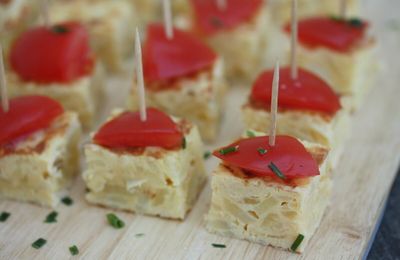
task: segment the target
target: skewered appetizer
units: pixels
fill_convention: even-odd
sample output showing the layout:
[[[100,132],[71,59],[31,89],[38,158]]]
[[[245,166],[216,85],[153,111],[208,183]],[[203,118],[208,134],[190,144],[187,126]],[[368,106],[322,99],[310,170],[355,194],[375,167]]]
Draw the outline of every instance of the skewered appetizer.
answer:
[[[71,112],[65,112],[59,102],[44,96],[22,96],[10,100],[10,109],[6,112],[0,107],[0,197],[30,202],[52,207],[56,206],[60,199],[59,194],[73,179],[77,172],[79,161],[79,153],[80,125],[76,114]]]
[[[15,37],[21,32],[26,29],[30,22],[32,22],[34,18],[37,13],[37,5],[36,1],[28,0],[0,0],[0,39],[2,44],[5,48],[5,53],[8,53],[8,48],[12,42]]]
[[[204,140],[213,140],[216,136],[218,132],[226,86],[224,79],[222,59],[211,49],[192,35],[178,29],[173,29],[173,38],[169,39],[165,33],[163,25],[159,24],[152,24],[148,26],[147,34],[147,38],[144,44],[143,62],[144,64],[144,79],[146,83],[146,97],[148,105],[156,107],[170,114],[187,119],[197,125]],[[129,102],[129,108],[137,109],[138,106],[137,91],[134,87]]]
[[[342,95],[348,95],[352,97],[352,109],[359,107],[363,98],[372,84],[377,67],[377,63],[375,57],[375,46],[374,39],[367,35],[368,22],[357,19],[344,20],[340,18],[330,17],[314,17],[299,21],[298,28],[299,45],[298,50],[298,61],[299,65],[315,72],[330,84],[336,92]],[[291,29],[286,25],[285,29],[288,33]]]
[[[154,108],[147,108],[147,120],[141,121],[139,112],[114,111],[110,119],[92,136],[92,143],[85,146],[85,155],[88,167],[82,176],[89,190],[86,197],[89,202],[113,208],[122,209],[139,213],[159,216],[168,218],[183,219],[194,203],[206,179],[202,150],[202,144],[197,128],[186,120],[172,118],[166,114]]]
[[[129,2],[125,0],[112,1],[94,0],[61,0],[53,3],[50,8],[51,20],[57,23],[74,20],[82,22],[88,29],[91,41],[91,46],[99,59],[105,65],[107,69],[116,72],[122,71],[124,62],[129,55],[134,39],[132,31],[137,22],[135,19],[136,15],[135,10]]]
[[[327,83],[314,74],[306,70],[299,68],[297,79],[292,79],[289,67],[281,70],[281,79],[279,85],[279,108],[277,126],[277,133],[280,134],[293,136],[300,139],[321,144],[331,149],[329,160],[332,166],[336,165],[343,149],[343,144],[349,129],[349,116],[347,111],[342,108],[341,102],[345,103],[346,99],[340,99],[333,91]],[[261,74],[253,85],[251,93],[247,102],[242,108],[243,118],[247,128],[262,132],[264,132],[271,127],[270,123],[271,89],[273,78],[273,70],[268,70]]]
[[[306,18],[318,15],[332,15],[339,7],[341,1],[323,0],[298,0],[298,18]],[[291,12],[291,0],[268,0],[269,10],[271,14],[271,18],[275,23],[282,24],[286,23],[290,20]],[[358,0],[346,0],[347,11],[349,15],[353,16],[359,14],[360,5]]]
[[[262,0],[248,0],[244,5],[242,0],[227,0],[225,8],[218,7],[216,0],[191,0],[193,15],[191,27],[194,32],[202,37],[219,53],[221,53],[226,64],[226,74],[228,78],[236,81],[240,80],[245,82],[251,80],[258,73],[263,61],[267,40],[267,34],[269,23],[268,16]]]
[[[49,27],[41,26],[33,28],[20,35],[16,40],[11,50],[10,59],[11,69],[7,76],[10,87],[9,91],[11,96],[37,94],[49,96],[57,100],[68,110],[77,112],[82,123],[86,128],[92,124],[102,91],[101,71],[95,67],[95,60],[89,45],[89,36],[85,28],[81,24],[74,22],[63,23]]]
[[[242,139],[214,152],[214,156],[218,157],[222,161],[212,173],[212,196],[210,209],[206,218],[208,231],[219,235],[244,239],[266,245],[270,245],[298,252],[302,252],[318,226],[328,203],[331,190],[331,182],[326,161],[328,150],[322,146],[307,142],[301,142],[293,137],[285,136],[277,136],[274,147],[269,145],[267,135]]]

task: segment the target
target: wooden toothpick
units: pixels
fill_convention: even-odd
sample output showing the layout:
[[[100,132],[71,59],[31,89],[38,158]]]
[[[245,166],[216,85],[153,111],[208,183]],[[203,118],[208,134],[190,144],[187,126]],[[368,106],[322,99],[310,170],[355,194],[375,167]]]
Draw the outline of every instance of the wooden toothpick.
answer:
[[[165,32],[168,39],[172,39],[173,37],[173,32],[172,13],[170,0],[163,0],[164,21]]]
[[[7,89],[6,79],[4,62],[3,55],[3,49],[1,43],[0,46],[0,84],[1,96],[1,100],[2,108],[4,112],[8,112],[9,110],[9,105]]]
[[[340,0],[340,16],[343,20],[346,19],[347,5],[347,0]]]
[[[41,0],[40,4],[41,14],[44,26],[45,25],[48,29],[50,26],[49,7],[49,0]]]
[[[296,79],[298,75],[297,60],[297,52],[298,32],[297,9],[297,0],[292,0],[291,21],[291,77],[292,79]]]
[[[227,0],[215,0],[217,1],[217,5],[220,10],[226,10],[227,6]]]
[[[279,82],[279,61],[277,61],[275,65],[272,85],[271,104],[271,109],[270,113],[271,115],[269,139],[269,143],[270,147],[275,145],[276,133],[277,118],[278,108],[278,102]]]
[[[135,63],[136,70],[137,88],[139,101],[139,105],[140,117],[141,121],[146,121],[147,119],[146,107],[145,94],[144,78],[143,73],[142,57],[141,44],[140,36],[138,28],[136,28],[136,32],[135,51],[135,57],[136,65]]]

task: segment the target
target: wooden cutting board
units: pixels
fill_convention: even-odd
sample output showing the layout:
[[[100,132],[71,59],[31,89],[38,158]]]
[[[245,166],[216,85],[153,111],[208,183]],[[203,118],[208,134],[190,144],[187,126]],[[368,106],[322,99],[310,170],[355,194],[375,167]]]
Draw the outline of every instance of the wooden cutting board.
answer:
[[[107,224],[105,215],[113,210],[88,205],[83,198],[85,188],[81,179],[77,179],[70,193],[75,203],[70,207],[61,204],[56,210],[60,213],[56,224],[44,224],[43,220],[51,210],[33,205],[9,201],[0,201],[0,211],[7,211],[13,213],[6,223],[0,223],[0,259],[66,259],[71,257],[68,248],[75,243],[81,252],[77,258],[91,259],[275,259],[360,259],[366,255],[383,211],[386,199],[398,168],[400,155],[400,63],[399,58],[400,35],[400,20],[397,13],[400,8],[400,0],[372,1],[364,1],[365,14],[373,21],[375,31],[379,37],[382,68],[376,86],[371,92],[362,108],[354,115],[352,134],[347,143],[347,148],[335,173],[334,188],[331,205],[327,210],[320,226],[302,255],[294,254],[269,247],[234,239],[225,238],[210,234],[204,229],[204,215],[208,210],[210,198],[209,182],[201,195],[194,208],[183,222],[138,215],[122,212],[116,212],[127,224],[122,230],[115,230]],[[237,116],[248,90],[241,88],[234,88],[228,96],[227,111],[219,141],[208,149],[230,142],[242,132],[242,125]],[[112,107],[124,104],[130,78],[124,75],[124,79],[118,78],[109,79],[107,90],[111,101],[104,106],[104,116]],[[32,248],[31,243],[40,237],[47,239],[47,244],[38,250]],[[207,166],[210,173],[218,161],[209,158]],[[226,248],[213,248],[212,243],[226,244]]]

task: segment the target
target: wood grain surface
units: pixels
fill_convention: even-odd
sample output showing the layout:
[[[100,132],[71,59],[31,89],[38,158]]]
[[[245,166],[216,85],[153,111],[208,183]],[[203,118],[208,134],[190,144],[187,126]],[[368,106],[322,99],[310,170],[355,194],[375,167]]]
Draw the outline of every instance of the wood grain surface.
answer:
[[[75,244],[79,247],[80,254],[73,258],[90,259],[279,259],[359,259],[365,255],[372,235],[382,211],[399,163],[400,155],[400,68],[399,55],[400,39],[399,0],[371,0],[363,2],[364,12],[373,22],[374,31],[379,38],[382,67],[376,86],[369,95],[363,107],[354,115],[352,134],[347,143],[347,148],[335,173],[334,190],[330,206],[327,210],[320,227],[302,255],[295,254],[239,240],[225,238],[210,234],[204,228],[204,214],[208,211],[210,196],[209,182],[185,221],[181,222],[121,212],[115,212],[125,221],[126,226],[118,231],[107,224],[105,215],[113,210],[88,205],[83,198],[85,188],[80,178],[77,179],[70,193],[75,203],[69,207],[61,205],[56,209],[59,213],[58,222],[53,224],[46,224],[42,222],[51,210],[33,205],[9,201],[0,201],[0,210],[12,213],[11,217],[5,222],[0,224],[0,259],[67,259],[71,257],[68,247]],[[245,88],[233,88],[228,97],[227,110],[219,140],[207,150],[229,142],[242,133],[242,125],[238,115],[240,107],[247,95]],[[104,116],[112,107],[124,105],[129,82],[129,76],[122,78],[113,78],[108,81],[108,94],[112,101],[104,105]],[[30,244],[40,237],[47,239],[47,244],[37,251]],[[218,161],[209,158],[206,165],[210,173]],[[226,244],[226,248],[213,248],[212,243]]]

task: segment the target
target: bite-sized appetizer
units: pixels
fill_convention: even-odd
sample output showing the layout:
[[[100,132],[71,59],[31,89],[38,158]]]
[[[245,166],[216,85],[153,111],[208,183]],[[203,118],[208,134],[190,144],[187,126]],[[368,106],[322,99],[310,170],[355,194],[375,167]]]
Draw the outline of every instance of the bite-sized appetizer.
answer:
[[[162,24],[152,24],[148,26],[147,34],[147,38],[144,44],[143,53],[144,79],[146,83],[146,97],[148,105],[156,107],[170,114],[187,119],[198,126],[202,137],[206,140],[213,140],[216,136],[218,132],[226,86],[224,79],[223,66],[222,59],[218,57],[216,53],[201,41],[189,33],[176,29],[173,30],[173,38],[169,40],[166,35]],[[133,88],[128,107],[138,109],[137,88]]]
[[[322,146],[307,142],[301,142],[297,139],[287,136],[276,136],[275,146],[269,146],[269,136],[258,136],[239,140],[214,152],[214,156],[218,157],[222,161],[212,173],[212,195],[210,209],[206,218],[207,228],[210,232],[225,236],[243,239],[262,244],[288,249],[297,252],[302,252],[318,226],[328,203],[331,191],[331,181],[329,177],[329,171],[325,160],[328,150]]]
[[[16,36],[21,32],[26,29],[28,25],[32,22],[36,15],[38,10],[36,1],[28,0],[0,0],[0,40],[5,50],[5,53],[8,53],[8,48],[11,43]]]
[[[180,119],[172,118],[166,114],[154,108],[147,108],[147,120],[141,121],[139,112],[115,111],[107,122],[103,124],[99,130],[92,135],[92,143],[85,146],[85,155],[88,169],[83,173],[83,178],[89,190],[86,197],[89,202],[117,209],[122,209],[139,213],[177,219],[184,219],[185,215],[193,206],[206,180],[203,158],[201,138],[196,127],[187,121]]]
[[[0,197],[30,202],[52,207],[56,206],[60,199],[60,192],[70,184],[77,172],[79,164],[79,153],[80,125],[76,114],[72,112],[66,112],[58,102],[45,96],[22,96],[10,100],[10,106],[7,113],[0,107]]]
[[[49,13],[53,22],[62,22],[74,20],[81,22],[85,25],[89,32],[91,41],[91,45],[97,56],[105,65],[107,69],[116,72],[121,71],[125,60],[128,57],[134,41],[134,34],[132,29],[136,24],[136,13],[130,2],[126,0],[111,1],[97,0],[61,0],[55,2],[50,6]]]
[[[340,5],[340,1],[330,0],[298,0],[298,18],[306,18],[318,15],[331,15],[335,13],[339,9]],[[275,22],[273,23],[283,24],[289,21],[291,14],[291,0],[268,0],[269,10],[271,14],[271,19]],[[359,15],[360,11],[360,5],[359,0],[346,0],[346,11],[350,16]]]
[[[356,19],[352,19],[344,20],[340,18],[330,17],[314,17],[298,21],[298,61],[299,65],[315,72],[330,84],[336,92],[342,95],[350,95],[352,98],[352,107],[353,109],[358,107],[367,91],[373,83],[374,78],[377,65],[375,54],[376,45],[373,38],[367,35],[368,23],[362,20]],[[290,27],[286,26],[287,37],[289,35]]]
[[[329,162],[334,166],[336,165],[343,149],[343,144],[349,130],[349,113],[341,107],[346,105],[346,98],[340,98],[330,87],[326,82],[314,74],[306,70],[299,68],[297,79],[292,79],[290,69],[286,67],[281,69],[279,87],[277,131],[278,134],[289,135],[304,140],[321,144],[331,149]],[[266,132],[271,127],[270,122],[271,115],[270,111],[271,103],[271,89],[273,78],[273,71],[269,70],[262,73],[255,82],[247,102],[243,105],[242,110],[243,118],[247,128],[262,132]]]
[[[19,36],[14,43],[10,53],[9,62],[11,66],[8,77],[10,95],[14,96],[34,94],[46,95],[57,100],[68,110],[77,112],[82,123],[86,127],[90,126],[93,122],[97,106],[101,98],[102,88],[101,72],[95,65],[95,60],[89,45],[89,36],[83,25],[75,22],[54,25],[48,28],[44,26],[32,28]]]
[[[204,38],[216,51],[222,55],[226,64],[227,77],[232,80],[245,82],[253,79],[260,70],[266,51],[267,36],[269,25],[269,20],[263,0],[248,0],[244,2],[241,0],[226,0],[226,4],[225,8],[219,7],[216,0],[190,0],[194,14],[192,16],[191,29],[200,36]]]

